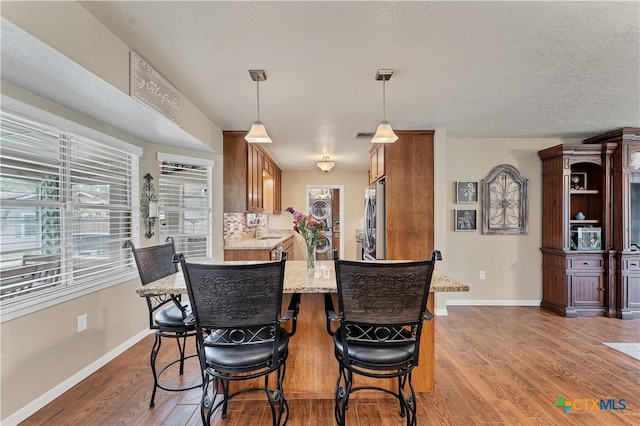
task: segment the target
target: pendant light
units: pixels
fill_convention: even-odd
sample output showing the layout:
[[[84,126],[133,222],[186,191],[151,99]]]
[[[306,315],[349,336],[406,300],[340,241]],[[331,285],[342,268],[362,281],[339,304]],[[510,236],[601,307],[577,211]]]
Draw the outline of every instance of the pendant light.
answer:
[[[256,81],[257,89],[257,120],[253,123],[249,132],[245,137],[245,140],[250,143],[272,143],[272,141],[268,134],[264,125],[260,120],[259,90],[259,81],[266,81],[266,75],[264,70],[248,70],[253,81]]]
[[[383,120],[377,128],[376,132],[371,141],[371,143],[393,143],[399,138],[394,132],[389,122],[386,121],[385,98],[385,82],[390,79],[394,71],[393,69],[379,69],[376,74],[375,79],[383,81]]]
[[[326,173],[330,171],[335,165],[335,162],[329,161],[329,156],[323,156],[323,161],[319,162],[317,162],[317,166],[324,172]]]

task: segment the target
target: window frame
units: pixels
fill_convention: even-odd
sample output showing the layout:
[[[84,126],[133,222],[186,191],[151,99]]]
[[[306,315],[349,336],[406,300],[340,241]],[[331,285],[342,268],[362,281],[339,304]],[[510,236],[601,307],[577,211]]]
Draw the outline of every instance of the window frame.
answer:
[[[130,198],[128,212],[130,219],[130,238],[139,243],[140,226],[139,199],[139,162],[143,152],[142,148],[103,133],[39,108],[17,100],[3,94],[0,98],[2,105],[2,110],[46,126],[53,127],[62,134],[71,134],[97,142],[109,148],[114,148],[127,152],[130,157],[129,181]],[[15,319],[25,315],[99,291],[135,278],[137,274],[132,256],[128,255],[124,271],[99,277],[88,282],[78,284],[71,281],[72,285],[57,287],[52,291],[34,292],[14,300],[2,302],[1,308],[0,323]],[[70,226],[66,233],[61,234],[61,238],[72,240],[73,232]],[[65,200],[71,208],[78,204]],[[69,246],[61,245],[61,249],[70,249]],[[60,265],[62,270],[69,265]],[[69,181],[67,189],[72,188]],[[63,140],[62,135],[58,140]]]
[[[205,227],[206,241],[206,254],[204,257],[190,256],[194,259],[199,259],[212,258],[212,249],[213,219],[212,184],[213,169],[216,162],[211,160],[161,152],[157,152],[158,168],[158,173],[160,174],[163,167],[163,162],[172,163],[176,163],[187,166],[202,166],[207,168],[206,187],[206,218],[207,222]],[[166,195],[161,192],[160,178],[159,174],[158,184],[156,191],[160,201]],[[181,251],[179,247],[180,242],[176,235],[168,234],[176,239],[176,250]],[[163,230],[159,229],[159,234],[163,240],[167,236],[162,234]],[[161,210],[163,204],[159,202],[159,209]],[[189,251],[184,251],[186,256]],[[182,206],[183,210],[186,207]]]

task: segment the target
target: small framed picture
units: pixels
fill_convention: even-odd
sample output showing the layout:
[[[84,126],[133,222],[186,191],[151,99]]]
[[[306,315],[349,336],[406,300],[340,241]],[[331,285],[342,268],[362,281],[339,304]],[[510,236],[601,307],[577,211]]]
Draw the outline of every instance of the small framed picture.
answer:
[[[587,188],[587,174],[582,172],[574,172],[576,173],[571,173],[571,179],[570,186],[571,190],[586,190]]]
[[[478,181],[457,181],[456,184],[456,203],[478,203]]]
[[[475,231],[477,228],[477,210],[473,209],[455,209],[455,231]]]

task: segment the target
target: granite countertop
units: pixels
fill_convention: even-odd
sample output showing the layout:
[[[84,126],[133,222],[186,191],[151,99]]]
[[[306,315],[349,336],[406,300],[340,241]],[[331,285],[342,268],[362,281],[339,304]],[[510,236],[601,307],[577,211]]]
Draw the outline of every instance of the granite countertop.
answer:
[[[332,261],[317,261],[315,270],[313,276],[307,276],[306,261],[291,261],[286,263],[285,270],[285,293],[333,293],[337,292],[334,266]],[[437,271],[434,271],[430,288],[430,292],[466,292],[470,290],[468,286]]]
[[[232,239],[225,241],[224,250],[270,250],[275,248],[294,235],[292,232],[287,234],[270,234],[262,235],[257,238]]]
[[[335,273],[332,261],[316,261],[316,269],[313,276],[308,275],[306,269],[306,261],[286,261],[285,272],[284,293],[336,293]],[[142,287],[135,289],[138,295],[187,294],[183,274],[179,273],[161,279]],[[430,292],[466,292],[470,290],[468,286],[437,271],[434,271]],[[236,264],[261,263],[256,261],[226,261],[225,264]]]

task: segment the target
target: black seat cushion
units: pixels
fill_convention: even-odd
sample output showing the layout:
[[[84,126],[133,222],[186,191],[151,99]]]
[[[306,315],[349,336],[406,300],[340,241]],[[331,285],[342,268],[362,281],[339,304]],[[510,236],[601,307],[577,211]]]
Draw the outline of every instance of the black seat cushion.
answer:
[[[250,366],[266,365],[272,357],[273,353],[273,343],[269,341],[261,343],[234,345],[205,346],[205,356],[208,364],[215,364],[217,370],[223,371],[227,368],[231,371]],[[281,356],[287,351],[289,339],[289,335],[285,329],[279,328],[279,338],[278,355]],[[213,332],[205,341],[210,342],[215,341],[218,332]]]
[[[160,327],[194,329],[196,325],[190,326],[184,324],[182,311],[173,303],[164,308],[159,310],[156,314],[154,318],[155,323]],[[185,315],[187,316],[191,314],[191,307],[189,302],[181,302],[182,306],[186,309]]]
[[[375,345],[349,341],[348,347],[349,349],[349,357],[353,360],[368,364],[372,364],[389,365],[402,363],[411,360],[414,355],[415,347],[414,343],[390,345],[386,346],[377,344]],[[344,348],[342,342],[341,331],[339,327],[335,332],[333,337],[335,348],[339,354],[344,355]]]

